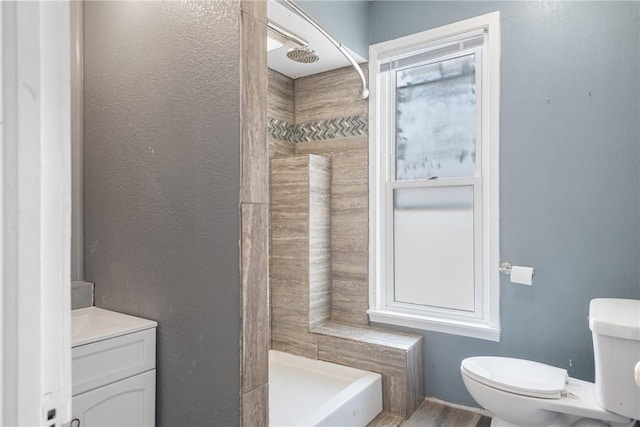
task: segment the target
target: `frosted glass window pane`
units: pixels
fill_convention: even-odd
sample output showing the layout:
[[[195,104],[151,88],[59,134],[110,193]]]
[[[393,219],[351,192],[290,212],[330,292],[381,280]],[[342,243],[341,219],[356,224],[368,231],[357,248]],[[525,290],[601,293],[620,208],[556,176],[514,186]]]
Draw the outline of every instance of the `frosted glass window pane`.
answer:
[[[395,189],[394,194],[394,275],[395,301],[470,311],[474,311],[474,263],[473,220],[473,186],[456,186],[412,189]]]
[[[396,180],[414,180],[418,179],[466,177],[474,176],[476,164],[475,159],[476,108],[475,55],[471,54],[447,60],[402,70],[396,72]]]

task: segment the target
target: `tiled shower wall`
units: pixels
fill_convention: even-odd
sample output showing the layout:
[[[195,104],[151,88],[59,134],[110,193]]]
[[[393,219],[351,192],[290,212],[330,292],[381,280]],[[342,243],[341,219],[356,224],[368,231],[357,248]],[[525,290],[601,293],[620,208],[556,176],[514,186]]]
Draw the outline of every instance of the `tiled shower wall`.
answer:
[[[330,158],[332,163],[331,202],[331,276],[332,280],[331,309],[331,320],[348,324],[367,325],[368,291],[368,183],[367,101],[359,98],[357,94],[360,87],[360,81],[356,72],[350,67],[298,79],[294,81],[269,69],[268,84],[269,89],[268,104],[269,148],[271,157],[289,156],[293,154],[317,154]]]
[[[271,164],[271,313],[272,317],[271,344],[273,349],[381,373],[382,377],[384,410],[408,417],[422,401],[422,337],[368,326],[368,182],[367,101],[357,97],[361,82],[352,68],[346,68],[299,79],[294,81],[273,71],[269,72],[268,135]],[[324,290],[329,269],[330,301],[313,289]],[[322,256],[312,261],[313,248],[329,252],[329,257]],[[312,229],[320,227],[325,230],[330,226],[330,243],[327,233],[313,234]],[[327,184],[322,192],[315,191],[314,179]],[[330,224],[325,223],[323,214],[314,219],[312,213],[329,212]],[[329,206],[314,199],[313,194],[328,197]],[[330,169],[330,181],[323,178]],[[320,309],[320,317],[316,316],[315,309]]]

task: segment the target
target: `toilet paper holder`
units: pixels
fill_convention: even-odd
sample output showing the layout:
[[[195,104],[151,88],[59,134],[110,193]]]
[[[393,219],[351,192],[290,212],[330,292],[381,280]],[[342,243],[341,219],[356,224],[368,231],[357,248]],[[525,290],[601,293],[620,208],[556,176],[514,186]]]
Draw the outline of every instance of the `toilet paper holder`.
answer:
[[[513,266],[511,263],[507,262],[502,262],[499,267],[499,272],[504,275],[510,275]]]
[[[510,275],[512,270],[513,266],[510,262],[502,262],[499,267],[499,272],[504,275]],[[535,271],[534,270],[531,277],[535,276]]]

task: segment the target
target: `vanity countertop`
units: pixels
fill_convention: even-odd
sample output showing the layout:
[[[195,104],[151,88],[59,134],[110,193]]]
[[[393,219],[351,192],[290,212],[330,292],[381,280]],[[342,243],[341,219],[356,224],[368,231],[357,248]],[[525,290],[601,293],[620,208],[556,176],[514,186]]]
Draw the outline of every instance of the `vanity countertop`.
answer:
[[[157,326],[157,322],[116,312],[95,307],[89,307],[80,309],[72,310],[72,347],[79,346],[147,329],[154,328]]]

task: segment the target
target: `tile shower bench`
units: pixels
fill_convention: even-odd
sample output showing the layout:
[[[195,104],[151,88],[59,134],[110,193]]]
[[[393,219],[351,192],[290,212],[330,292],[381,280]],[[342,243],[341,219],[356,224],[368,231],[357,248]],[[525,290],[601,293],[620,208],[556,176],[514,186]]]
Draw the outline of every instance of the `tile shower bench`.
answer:
[[[317,359],[380,373],[383,379],[383,406],[385,411],[396,413],[408,418],[423,401],[422,336],[387,330],[379,328],[350,325],[333,322],[326,322],[310,331],[317,335]]]

